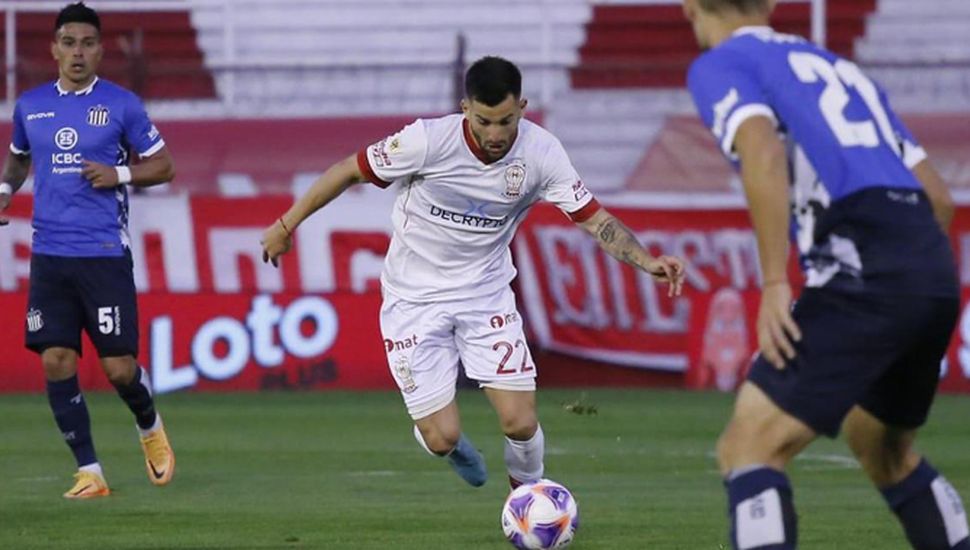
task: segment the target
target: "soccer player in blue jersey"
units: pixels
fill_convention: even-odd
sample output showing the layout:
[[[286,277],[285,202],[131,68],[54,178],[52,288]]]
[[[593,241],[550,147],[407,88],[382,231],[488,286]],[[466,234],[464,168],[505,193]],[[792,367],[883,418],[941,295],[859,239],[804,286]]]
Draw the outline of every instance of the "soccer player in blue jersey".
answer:
[[[156,413],[147,373],[136,362],[138,350],[137,306],[127,228],[128,204],[126,185],[147,186],[169,181],[174,177],[173,163],[165,144],[136,95],[95,75],[102,56],[99,16],[82,3],[68,5],[57,15],[51,53],[58,64],[59,79],[23,93],[14,110],[12,141],[0,182],[0,213],[9,205],[12,194],[22,186],[32,163],[35,171],[32,251],[25,345],[39,354],[47,381],[47,394],[56,422],[79,466],[75,485],[63,496],[76,499],[105,496],[111,493],[95,453],[87,408],[76,377],[82,330],[86,331],[98,352],[102,369],[135,416],[150,480],[158,486],[170,482],[176,464],[160,416]],[[129,148],[141,156],[141,163],[128,165]],[[8,222],[0,216],[0,226]]]
[[[853,453],[898,518],[912,546],[918,549],[970,549],[966,516],[958,493],[914,447],[917,430],[925,421],[936,390],[940,366],[959,313],[958,286],[953,255],[945,231],[954,212],[948,192],[914,138],[890,108],[885,94],[853,63],[795,36],[779,34],[767,26],[774,0],[684,0],[684,9],[704,52],[689,69],[688,84],[702,118],[740,172],[758,242],[763,284],[757,327],[760,353],[737,397],[734,413],[718,444],[717,454],[728,492],[732,543],[736,549],[792,549],[797,545],[796,516],[785,465],[819,435],[836,436],[841,429]],[[790,224],[807,284],[794,307],[787,270]]]

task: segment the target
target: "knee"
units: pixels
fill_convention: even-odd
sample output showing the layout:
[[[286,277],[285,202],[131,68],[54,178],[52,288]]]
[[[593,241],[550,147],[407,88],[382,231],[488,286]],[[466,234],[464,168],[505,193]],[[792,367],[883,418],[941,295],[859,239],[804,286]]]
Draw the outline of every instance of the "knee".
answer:
[[[538,420],[533,411],[529,414],[520,415],[512,418],[503,418],[501,422],[501,427],[504,434],[510,439],[518,441],[523,441],[530,440],[536,433],[539,427]]]
[[[134,377],[136,366],[132,357],[112,357],[110,358],[102,358],[101,362],[102,368],[110,382],[116,386],[124,386],[130,383]]]
[[[428,450],[437,455],[445,455],[455,448],[458,443],[460,436],[460,431],[444,429],[433,427],[429,429],[423,429],[419,428],[419,432]]]
[[[46,379],[53,381],[64,380],[74,375],[77,371],[77,358],[76,354],[73,350],[65,349],[48,349],[41,354],[42,365]]]
[[[878,487],[884,487],[893,485],[904,479],[918,466],[920,458],[909,445],[897,444],[898,445],[887,444],[880,446],[854,448],[856,457],[863,469],[874,484]]]
[[[791,459],[813,439],[811,433],[788,426],[783,423],[761,422],[743,422],[734,418],[719,439],[716,447],[718,464],[722,474],[727,475],[731,470],[757,464],[762,464],[782,471]]]

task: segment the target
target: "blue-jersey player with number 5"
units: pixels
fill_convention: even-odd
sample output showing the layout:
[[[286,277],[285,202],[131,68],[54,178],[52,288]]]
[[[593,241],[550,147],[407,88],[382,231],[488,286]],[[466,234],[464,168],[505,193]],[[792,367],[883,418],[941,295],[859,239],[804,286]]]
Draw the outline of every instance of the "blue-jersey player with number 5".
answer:
[[[688,83],[699,112],[725,154],[740,171],[759,248],[763,285],[757,326],[760,353],[738,395],[732,417],[716,448],[728,493],[732,543],[736,549],[793,549],[797,545],[796,516],[785,466],[818,435],[836,436],[841,430],[855,456],[899,520],[911,545],[919,550],[970,549],[966,514],[955,488],[913,447],[918,428],[924,423],[935,394],[941,362],[958,316],[958,285],[953,255],[945,231],[954,213],[949,194],[921,147],[891,109],[883,91],[851,62],[798,37],[776,33],[767,24],[774,0],[684,0],[684,11],[704,52],[690,67]],[[790,241],[796,242],[807,285],[794,307],[786,268]]]
[[[95,75],[103,53],[98,14],[80,2],[66,6],[56,17],[51,52],[59,67],[59,79],[23,93],[14,109],[12,141],[0,182],[0,214],[9,205],[13,194],[22,186],[33,163],[35,172],[32,252],[28,304],[25,326],[27,347],[40,354],[49,401],[57,425],[77,461],[75,485],[63,496],[74,499],[107,496],[110,491],[93,445],[89,415],[77,378],[82,329],[88,334],[97,351],[103,371],[136,418],[149,479],[156,485],[168,484],[174,472],[174,457],[160,417],[156,412],[147,373],[137,365],[138,343],[137,305],[127,230],[128,208],[126,185],[147,186],[169,181],[174,177],[173,163],[164,142],[135,94]],[[129,149],[143,159],[136,165],[128,165]],[[0,215],[0,226],[9,223]]]

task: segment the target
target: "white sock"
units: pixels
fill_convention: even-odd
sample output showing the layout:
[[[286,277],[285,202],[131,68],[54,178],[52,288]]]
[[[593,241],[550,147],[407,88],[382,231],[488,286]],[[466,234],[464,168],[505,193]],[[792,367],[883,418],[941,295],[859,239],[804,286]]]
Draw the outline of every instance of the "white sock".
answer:
[[[104,478],[103,472],[99,462],[96,462],[79,467],[79,471],[91,472],[96,474],[103,478]]]
[[[413,434],[415,438],[422,448],[429,454],[433,456],[438,457],[439,455],[430,450],[425,441],[417,425],[413,425]]]
[[[504,456],[509,475],[515,480],[524,483],[529,483],[542,479],[544,468],[543,460],[544,456],[544,435],[540,424],[532,438],[525,441],[517,441],[506,437],[506,442]]]
[[[154,424],[148,429],[143,429],[135,425],[141,437],[146,437],[161,427],[162,425],[160,414],[156,413],[156,418]]]

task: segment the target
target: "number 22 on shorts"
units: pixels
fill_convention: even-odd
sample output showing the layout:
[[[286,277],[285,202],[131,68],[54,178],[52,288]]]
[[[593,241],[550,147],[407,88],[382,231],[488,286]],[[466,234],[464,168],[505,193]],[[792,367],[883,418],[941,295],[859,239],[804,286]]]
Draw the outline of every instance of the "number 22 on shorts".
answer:
[[[529,354],[524,341],[519,339],[513,344],[506,341],[500,341],[495,343],[491,348],[495,351],[504,350],[503,356],[499,362],[496,373],[502,375],[521,373],[533,371],[535,367],[527,364]],[[507,364],[515,352],[519,347],[523,348],[522,359],[518,371],[514,368],[507,368]]]

